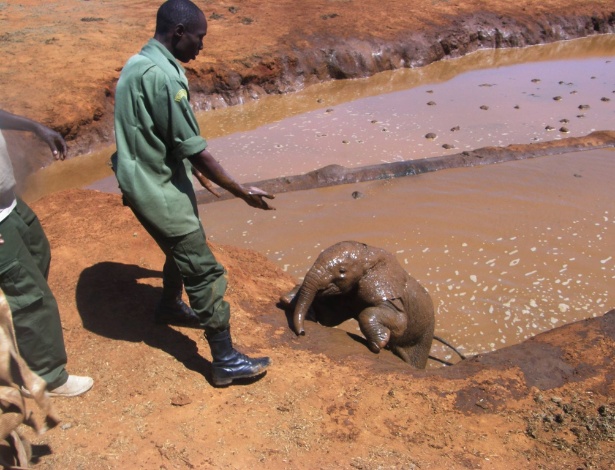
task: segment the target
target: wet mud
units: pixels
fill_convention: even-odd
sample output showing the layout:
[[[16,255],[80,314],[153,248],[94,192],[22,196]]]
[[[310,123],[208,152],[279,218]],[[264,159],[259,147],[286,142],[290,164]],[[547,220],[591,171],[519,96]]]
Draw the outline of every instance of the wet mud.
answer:
[[[608,357],[592,357],[588,353],[596,343],[615,340],[615,309],[594,320],[582,320],[547,333],[538,335],[520,344],[504,348],[486,355],[478,355],[466,360],[452,368],[445,368],[432,372],[440,376],[458,380],[472,377],[485,368],[504,370],[514,364],[520,368],[522,375],[517,388],[524,389],[534,388],[543,391],[559,388],[570,382],[580,382],[596,375],[597,371],[607,367],[612,358]],[[483,401],[487,405],[490,400],[487,394],[481,394],[479,386],[458,391],[457,405],[460,410],[465,411],[481,412],[487,406],[476,407],[477,401]],[[614,386],[614,377],[605,376],[602,381],[597,382],[586,392],[604,394]],[[509,387],[510,398],[515,398],[514,387]],[[507,399],[499,395],[498,400]]]
[[[276,213],[256,213],[233,199],[204,206],[203,219],[217,257],[229,271],[228,299],[233,309],[233,337],[245,353],[272,356],[274,365],[263,379],[247,387],[212,388],[207,380],[211,364],[201,330],[153,326],[151,312],[161,291],[163,255],[117,196],[82,190],[59,191],[33,203],[54,249],[50,283],[60,305],[71,370],[94,376],[97,384],[83,399],[56,402],[64,423],[46,436],[34,436],[39,468],[365,468],[613,468],[613,316],[599,317],[613,307],[613,150],[591,150],[535,159],[428,173],[419,176],[279,194]],[[70,137],[74,154],[111,140],[112,85],[123,63],[151,33],[154,3],[119,0],[112,2],[44,2],[24,0],[0,3],[0,16],[7,30],[0,39],[6,73],[1,73],[4,103],[60,128]],[[375,356],[351,333],[306,323],[312,342],[293,335],[275,301],[323,248],[349,233],[394,251],[407,270],[424,284],[439,304],[437,332],[479,355],[476,361],[443,370],[412,371],[387,351]],[[402,31],[443,31],[458,18],[480,17],[484,1],[390,1],[385,12],[381,2],[286,0],[275,2],[243,0],[234,14],[216,0],[206,4],[221,18],[211,22],[212,49],[219,54],[188,71],[203,90],[213,83],[226,84],[214,106],[227,106],[234,96],[261,96],[260,76],[279,77],[274,58],[280,41],[299,50],[318,37],[390,40]],[[501,21],[539,25],[541,37],[596,33],[612,15],[612,1],[546,0],[539,2],[488,2]],[[433,124],[419,130],[424,149],[453,154],[490,145],[525,144],[529,141],[456,143],[457,149],[442,149],[444,132]],[[561,125],[548,120],[532,128],[533,138],[552,140]],[[421,100],[423,110],[444,108],[442,94]],[[529,342],[544,358],[519,345],[491,352],[547,330]],[[250,181],[275,177],[247,164]],[[485,102],[484,116],[496,122],[497,105]],[[571,126],[569,136],[580,137],[603,127],[586,130]],[[341,62],[331,69],[336,75],[353,69]],[[554,378],[549,382],[534,371],[534,364]],[[356,155],[351,138],[339,145]],[[578,22],[561,30],[557,18]],[[45,71],[45,79],[33,79],[32,68]],[[535,104],[567,104],[552,100],[556,93]],[[555,328],[580,317],[593,319]],[[37,33],[36,22],[44,24],[45,34]],[[434,141],[422,138],[429,131],[436,134]],[[353,161],[358,166],[382,163]],[[455,55],[455,43],[445,48]],[[84,166],[75,173],[94,171]]]

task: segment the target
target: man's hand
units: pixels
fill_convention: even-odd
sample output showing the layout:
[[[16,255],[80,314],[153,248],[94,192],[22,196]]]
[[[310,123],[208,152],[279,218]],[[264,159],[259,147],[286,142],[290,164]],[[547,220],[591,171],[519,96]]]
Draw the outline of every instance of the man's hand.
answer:
[[[216,197],[220,197],[219,193],[214,187],[210,180],[208,179],[201,173],[193,167],[192,170],[193,174],[202,186]]]
[[[195,170],[204,175],[206,179],[214,183],[228,191],[236,197],[243,199],[249,206],[265,210],[275,210],[262,198],[274,199],[274,196],[256,187],[245,187],[238,183],[231,177],[214,157],[205,149],[198,154],[189,157],[189,160]],[[201,182],[206,188],[208,187]]]
[[[0,245],[4,244],[4,239],[2,238],[2,234],[0,234]]]
[[[64,160],[67,155],[67,146],[65,141],[61,134],[41,124],[40,123],[35,133],[44,141],[45,141],[52,151],[54,159],[59,160]]]
[[[38,122],[22,116],[16,115],[0,109],[0,129],[23,131],[31,132],[35,134],[49,146],[52,152],[53,156],[56,160],[64,160],[67,155],[67,146],[65,141],[61,134]]]
[[[265,210],[275,210],[275,208],[269,205],[263,198],[272,199],[276,197],[270,194],[259,188],[251,186],[246,189],[246,193],[244,197],[242,197],[247,204],[253,207]]]

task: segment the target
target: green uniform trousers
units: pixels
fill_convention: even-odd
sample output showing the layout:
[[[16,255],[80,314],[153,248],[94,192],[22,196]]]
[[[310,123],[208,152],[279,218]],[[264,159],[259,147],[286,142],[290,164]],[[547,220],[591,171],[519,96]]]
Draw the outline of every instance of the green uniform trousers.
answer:
[[[190,306],[200,319],[201,325],[206,331],[217,332],[228,328],[230,321],[230,306],[224,299],[227,286],[226,270],[218,262],[207,244],[203,227],[186,235],[175,237],[167,237],[142,217],[133,208],[133,213],[143,226],[156,242],[166,256],[166,260],[163,269],[163,296],[180,292],[183,285],[189,298]]]
[[[57,303],[47,283],[51,256],[49,242],[36,215],[23,201],[18,198],[17,205],[8,217],[0,223],[0,233],[5,242],[0,246],[0,287],[4,293],[11,309],[19,351],[32,371],[44,379],[48,384],[48,388],[52,389],[64,384],[69,379],[65,368],[67,359],[58,307]]]

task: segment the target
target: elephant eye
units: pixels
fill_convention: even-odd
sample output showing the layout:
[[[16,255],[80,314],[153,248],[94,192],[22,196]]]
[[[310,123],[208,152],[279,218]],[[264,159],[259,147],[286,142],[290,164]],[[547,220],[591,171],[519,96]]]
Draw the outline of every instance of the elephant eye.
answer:
[[[339,271],[340,274],[345,274],[346,272],[346,268],[340,268]]]

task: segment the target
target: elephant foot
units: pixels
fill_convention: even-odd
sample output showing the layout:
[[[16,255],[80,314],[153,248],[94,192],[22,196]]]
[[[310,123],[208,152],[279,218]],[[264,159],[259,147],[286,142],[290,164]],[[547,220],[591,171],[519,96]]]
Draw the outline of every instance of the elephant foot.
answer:
[[[367,340],[368,348],[375,353],[379,353],[389,342],[391,335],[391,330],[380,322],[381,318],[386,311],[378,307],[371,307],[362,311],[358,317],[359,326],[361,331]]]
[[[389,341],[390,337],[390,332],[387,328],[387,331],[380,334],[378,338],[379,339],[367,338],[367,344],[369,349],[374,353],[379,353],[381,349],[384,349],[387,345]]]

